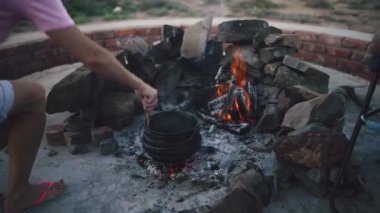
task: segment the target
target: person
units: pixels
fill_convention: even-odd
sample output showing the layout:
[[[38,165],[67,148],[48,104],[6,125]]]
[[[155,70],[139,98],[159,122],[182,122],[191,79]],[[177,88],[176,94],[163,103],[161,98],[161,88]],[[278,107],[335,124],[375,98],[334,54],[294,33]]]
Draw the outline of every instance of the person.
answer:
[[[8,81],[2,80],[0,84],[0,121],[1,125],[0,136],[0,150],[8,145],[9,155],[9,164],[8,181],[5,208],[5,213],[15,213],[24,211],[46,201],[50,201],[60,195],[66,187],[63,181],[51,182],[44,182],[37,184],[29,184],[29,178],[45,128],[45,104],[46,100],[44,88],[39,84],[23,80]],[[115,81],[133,88],[135,92],[141,99],[145,111],[151,111],[157,103],[157,91],[127,70],[108,51],[92,41],[77,28],[60,0],[0,0],[0,41],[5,39],[14,25],[19,21],[25,19],[31,20],[41,32],[45,32],[52,41],[60,45],[93,71]]]

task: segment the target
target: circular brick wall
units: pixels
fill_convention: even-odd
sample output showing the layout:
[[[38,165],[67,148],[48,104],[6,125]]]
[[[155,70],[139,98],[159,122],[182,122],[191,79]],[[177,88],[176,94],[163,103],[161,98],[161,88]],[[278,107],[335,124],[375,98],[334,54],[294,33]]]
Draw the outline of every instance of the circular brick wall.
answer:
[[[299,51],[295,56],[307,61],[335,69],[369,79],[370,73],[363,61],[368,47],[370,43],[369,41],[320,33],[300,31],[287,31],[287,29],[282,29],[287,33],[293,33],[298,35],[300,40],[299,45]],[[52,43],[48,38],[44,40],[0,49],[0,79],[15,79],[39,71],[59,65],[76,62],[77,60],[56,44]],[[130,28],[95,32],[86,34],[94,41],[111,51],[118,51],[117,39],[133,36],[141,36],[149,43],[160,39],[161,35],[161,25],[160,27]],[[216,25],[212,29],[212,33],[215,34],[217,30]]]

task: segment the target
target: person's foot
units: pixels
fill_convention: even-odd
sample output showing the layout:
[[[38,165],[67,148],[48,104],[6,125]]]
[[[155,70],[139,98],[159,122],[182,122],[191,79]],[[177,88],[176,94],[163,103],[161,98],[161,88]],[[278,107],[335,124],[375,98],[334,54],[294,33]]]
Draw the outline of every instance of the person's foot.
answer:
[[[49,185],[44,183],[30,185],[24,189],[20,189],[20,191],[16,192],[12,195],[8,195],[7,199],[5,203],[5,213],[20,213],[26,209],[34,207],[37,203],[43,194],[46,193],[46,197],[43,199],[42,203],[49,201],[57,197],[62,194],[65,189],[65,184],[61,179],[59,182],[55,182],[49,189]]]

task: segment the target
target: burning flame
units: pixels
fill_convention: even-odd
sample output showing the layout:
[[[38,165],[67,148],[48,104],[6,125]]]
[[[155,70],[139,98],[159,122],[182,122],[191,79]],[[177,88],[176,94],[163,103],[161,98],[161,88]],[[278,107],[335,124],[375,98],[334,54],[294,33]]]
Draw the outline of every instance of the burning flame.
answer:
[[[226,122],[232,122],[233,120],[232,112],[237,112],[239,116],[238,122],[250,122],[249,113],[250,113],[251,103],[250,97],[248,91],[247,84],[246,71],[247,67],[245,62],[242,60],[242,56],[238,46],[234,45],[232,55],[232,62],[230,68],[232,77],[232,81],[221,85],[217,86],[216,91],[216,96],[219,97],[229,92],[233,84],[244,90],[245,101],[245,105],[246,112],[242,112],[241,107],[237,98],[238,97],[234,97],[233,104],[230,108],[227,113],[222,111],[218,112],[217,116]]]

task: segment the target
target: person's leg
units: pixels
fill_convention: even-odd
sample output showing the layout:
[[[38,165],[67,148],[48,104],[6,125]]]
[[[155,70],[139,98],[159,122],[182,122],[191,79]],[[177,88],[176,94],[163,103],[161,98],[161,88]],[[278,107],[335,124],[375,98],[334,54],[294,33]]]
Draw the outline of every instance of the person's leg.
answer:
[[[42,192],[46,191],[46,185],[30,185],[28,180],[34,163],[43,134],[45,126],[45,92],[42,86],[38,84],[26,81],[12,81],[14,92],[14,102],[5,124],[7,128],[7,142],[9,153],[9,168],[8,191],[6,205],[6,212],[20,212],[36,203]],[[64,188],[63,182],[59,182],[50,190],[46,199],[53,198],[62,192]]]

